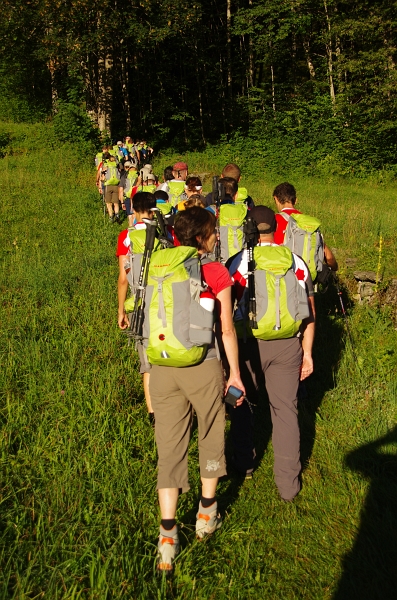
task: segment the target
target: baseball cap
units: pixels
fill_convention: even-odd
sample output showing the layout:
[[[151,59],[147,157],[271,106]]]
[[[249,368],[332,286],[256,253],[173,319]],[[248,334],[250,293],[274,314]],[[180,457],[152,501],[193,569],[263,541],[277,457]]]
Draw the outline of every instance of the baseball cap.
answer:
[[[248,216],[254,220],[260,233],[271,233],[276,230],[277,224],[274,211],[266,206],[256,206],[249,211]]]
[[[127,168],[131,167],[132,165],[133,164],[129,161],[127,161],[124,163],[124,167]]]
[[[176,171],[181,170],[188,170],[188,166],[187,163],[183,162],[178,162],[174,164],[173,169],[174,170]]]
[[[148,174],[145,174],[144,179],[147,180],[151,181],[155,181],[156,179],[154,175],[155,174],[150,173],[146,173]]]

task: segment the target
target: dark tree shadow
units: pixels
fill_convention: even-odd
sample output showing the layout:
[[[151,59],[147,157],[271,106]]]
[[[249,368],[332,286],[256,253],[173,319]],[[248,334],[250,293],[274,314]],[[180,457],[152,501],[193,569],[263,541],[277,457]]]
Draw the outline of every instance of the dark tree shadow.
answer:
[[[316,316],[316,331],[313,351],[314,367],[314,372],[301,386],[299,396],[299,420],[301,436],[301,455],[302,469],[304,470],[311,456],[315,440],[316,431],[315,427],[316,417],[326,392],[335,387],[335,378],[343,349],[345,345],[346,333],[344,321],[340,318],[340,306],[335,287],[331,284],[325,294],[315,294]],[[346,310],[350,304],[345,291],[343,297]]]
[[[397,444],[397,426],[383,437],[367,444],[349,453],[346,458],[347,466],[370,480],[370,487],[361,515],[360,527],[352,549],[343,559],[343,573],[334,596],[333,600],[395,600],[397,596],[397,459],[396,448],[392,451],[382,447],[392,444]]]

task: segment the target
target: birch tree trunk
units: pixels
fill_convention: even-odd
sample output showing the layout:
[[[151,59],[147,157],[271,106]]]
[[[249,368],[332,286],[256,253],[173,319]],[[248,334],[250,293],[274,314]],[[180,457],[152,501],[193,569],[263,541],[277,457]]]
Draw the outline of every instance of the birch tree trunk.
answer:
[[[335,92],[333,76],[333,53],[332,40],[331,21],[329,16],[328,9],[327,0],[324,0],[324,5],[327,27],[327,33],[325,45],[327,58],[328,75],[329,81],[330,95],[332,104],[335,104]]]

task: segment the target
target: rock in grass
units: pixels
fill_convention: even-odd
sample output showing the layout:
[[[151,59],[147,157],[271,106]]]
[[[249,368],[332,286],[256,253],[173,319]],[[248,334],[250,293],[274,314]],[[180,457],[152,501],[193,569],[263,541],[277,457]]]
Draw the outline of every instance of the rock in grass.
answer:
[[[376,273],[373,271],[354,271],[353,275],[357,281],[366,282],[376,283]],[[378,281],[382,281],[380,275]]]

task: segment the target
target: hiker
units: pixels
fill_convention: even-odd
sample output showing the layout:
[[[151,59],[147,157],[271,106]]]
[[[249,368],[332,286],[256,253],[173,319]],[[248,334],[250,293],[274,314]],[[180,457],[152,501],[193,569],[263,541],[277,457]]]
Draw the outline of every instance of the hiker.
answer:
[[[277,185],[273,193],[273,198],[277,208],[278,212],[276,215],[277,228],[274,234],[274,242],[277,244],[283,244],[285,240],[285,236],[289,220],[288,217],[293,214],[303,214],[295,208],[297,202],[296,191],[293,185],[287,182]],[[338,265],[334,255],[328,246],[323,242],[324,260],[328,266],[333,271],[338,271]]]
[[[183,494],[189,490],[187,453],[191,430],[191,423],[194,409],[197,416],[200,472],[202,485],[201,497],[196,518],[196,536],[202,540],[221,526],[221,518],[217,510],[216,491],[218,478],[226,474],[224,443],[225,410],[223,400],[225,388],[222,369],[213,343],[206,352],[205,346],[200,348],[202,359],[191,366],[164,366],[167,362],[168,353],[162,350],[163,364],[154,364],[149,352],[150,346],[149,338],[148,355],[152,365],[150,380],[150,392],[152,404],[156,416],[155,430],[158,453],[158,489],[161,517],[157,564],[158,571],[172,572],[174,559],[179,550],[178,529],[176,523],[176,512],[180,488]],[[207,286],[201,294],[200,304],[205,303],[207,308],[204,312],[213,320],[211,308],[215,305],[218,317],[224,350],[230,366],[230,374],[226,388],[232,385],[245,392],[239,373],[236,336],[232,319],[231,288],[232,282],[226,269],[218,263],[205,259],[206,255],[214,250],[216,220],[213,214],[201,208],[195,207],[180,213],[175,224],[175,230],[182,246],[164,251],[169,259],[162,258],[160,250],[152,255],[160,262],[156,271],[181,254],[191,257],[194,247],[201,258],[201,276]],[[167,334],[158,338],[156,329],[151,350],[160,354],[159,343],[166,343]],[[148,330],[153,331],[152,319],[159,319],[157,311],[149,306],[145,314],[145,320],[149,314]],[[189,319],[189,303],[185,312],[181,315],[186,303],[180,296],[181,308],[179,318]],[[177,323],[177,327],[184,325],[189,332],[189,323]],[[181,361],[185,359],[187,350],[180,353]],[[187,294],[191,285],[187,278]],[[206,333],[211,340],[211,329]]]
[[[249,210],[254,207],[254,203],[252,198],[248,194],[247,189],[239,185],[241,178],[241,171],[237,164],[229,163],[224,167],[222,171],[221,178],[234,178],[238,186],[238,194],[235,200],[236,203],[244,203]],[[206,197],[206,205],[210,207],[213,203],[212,193],[208,193]]]
[[[168,182],[168,191],[169,199],[172,205],[172,206],[176,207],[181,200],[186,200],[187,196],[185,192],[185,183],[187,178],[188,172],[188,165],[184,162],[181,161],[174,164],[172,172],[173,174],[173,179]]]
[[[134,164],[130,161],[126,161],[124,164],[124,170],[121,175],[118,187],[119,201],[122,205],[122,209],[126,211],[129,226],[132,227],[134,220],[134,214],[132,208],[132,203],[131,199],[133,195],[133,191],[137,181],[138,176]]]
[[[109,221],[112,223],[116,221],[119,222],[119,197],[118,186],[120,179],[120,173],[116,159],[114,155],[110,155],[108,160],[104,164],[102,168],[101,180],[104,184],[105,193],[104,197],[109,217]]]
[[[230,177],[219,178],[219,184],[223,187],[224,193],[224,198],[220,201],[219,212],[219,232],[220,254],[220,262],[225,264],[227,260],[242,249],[244,244],[243,226],[247,216],[247,206],[243,203],[236,204],[235,202],[238,195],[238,185],[235,179]],[[217,214],[217,206],[211,205],[207,208],[211,209]]]
[[[126,313],[125,304],[127,298],[129,283],[129,274],[131,279],[133,264],[133,254],[140,256],[142,253],[142,237],[141,232],[146,229],[146,225],[143,219],[153,219],[153,214],[152,209],[155,205],[155,200],[152,194],[145,192],[137,192],[132,201],[134,214],[136,221],[133,228],[129,228],[121,232],[118,237],[116,254],[119,264],[118,289],[118,327],[123,330],[127,329],[129,325],[129,321]],[[145,398],[150,420],[154,422],[154,416],[150,397],[149,388],[150,366],[146,360],[142,348],[142,344],[136,344],[140,362],[140,372],[143,376],[143,385]],[[138,246],[138,250],[134,248],[134,239]]]
[[[268,395],[273,428],[272,439],[274,454],[274,475],[279,494],[284,501],[292,501],[301,489],[300,478],[301,471],[297,399],[299,381],[307,378],[313,371],[312,348],[314,336],[314,317],[313,286],[309,271],[304,261],[288,248],[274,244],[276,225],[275,213],[265,206],[256,206],[250,211],[249,220],[254,225],[253,244],[253,265],[249,260],[249,250],[245,249],[232,258],[228,267],[234,283],[234,290],[237,307],[234,318],[238,338],[240,371],[245,387],[247,400],[230,412],[234,467],[244,476],[251,477],[254,469],[255,451],[253,435],[255,406],[261,400],[259,392],[261,384],[265,383]],[[254,290],[249,288],[254,282]]]
[[[172,180],[173,178],[173,168],[172,166],[168,166],[164,169],[163,176],[163,183],[158,186],[158,190],[166,191],[168,195],[169,189],[169,187],[168,182]]]
[[[191,176],[186,179],[184,190],[185,190],[185,194],[188,200],[193,194],[200,194],[202,190],[202,184],[200,179],[196,176]],[[185,209],[186,200],[181,200],[177,206],[177,210],[180,211]]]

